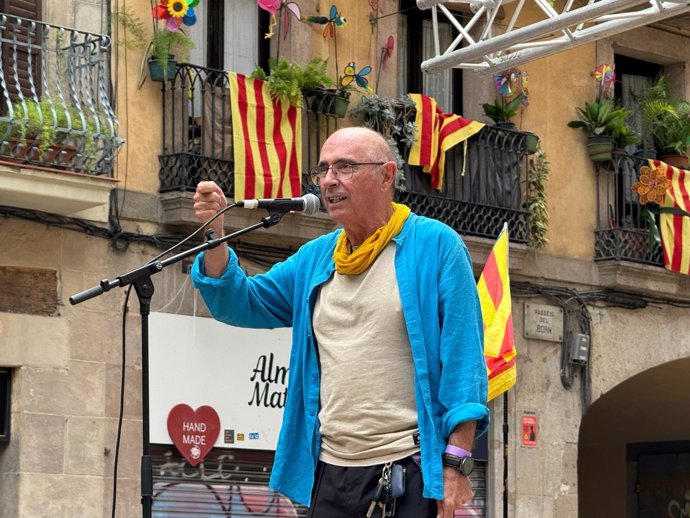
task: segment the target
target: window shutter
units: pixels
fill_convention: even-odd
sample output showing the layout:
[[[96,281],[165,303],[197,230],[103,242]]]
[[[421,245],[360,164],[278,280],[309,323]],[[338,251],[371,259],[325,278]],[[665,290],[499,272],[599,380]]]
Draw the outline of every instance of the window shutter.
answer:
[[[41,91],[40,75],[41,59],[40,49],[35,47],[40,45],[42,35],[39,31],[30,38],[28,28],[24,24],[16,36],[17,45],[6,42],[2,44],[2,64],[9,95],[11,100],[15,100],[20,90],[25,97],[31,97],[30,78],[33,74],[35,91],[40,97]],[[41,0],[0,0],[1,12],[8,16],[7,23],[2,35],[6,39],[12,40],[15,36],[14,30],[16,22],[13,17],[17,17],[40,21],[42,15]],[[17,85],[14,75],[15,65],[19,84]],[[28,69],[31,62],[31,71]]]

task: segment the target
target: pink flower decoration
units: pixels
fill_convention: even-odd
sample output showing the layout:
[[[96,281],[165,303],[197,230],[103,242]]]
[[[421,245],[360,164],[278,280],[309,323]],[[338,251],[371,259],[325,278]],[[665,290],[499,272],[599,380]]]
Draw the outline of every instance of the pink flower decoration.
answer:
[[[281,6],[281,0],[256,0],[259,7],[267,11],[273,16]]]

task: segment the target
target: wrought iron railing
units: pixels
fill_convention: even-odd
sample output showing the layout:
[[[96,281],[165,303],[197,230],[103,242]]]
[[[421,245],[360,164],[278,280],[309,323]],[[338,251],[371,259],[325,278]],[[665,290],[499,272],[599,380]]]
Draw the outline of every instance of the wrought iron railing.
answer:
[[[416,213],[432,217],[444,222],[462,234],[490,237],[497,237],[505,221],[509,225],[511,242],[527,243],[529,235],[529,214],[525,207],[529,204],[526,195],[527,167],[526,161],[527,151],[524,132],[487,126],[477,134],[469,138],[466,145],[462,143],[449,150],[446,155],[445,173],[441,190],[432,188],[430,175],[423,172],[421,167],[413,167],[406,176],[407,191],[398,193],[398,199],[410,206]]]
[[[439,191],[430,187],[430,176],[417,167],[405,166],[406,188],[397,192],[397,199],[411,206],[415,212],[444,221],[460,233],[495,238],[506,221],[510,225],[512,241],[526,243],[528,238],[529,218],[525,196],[527,151],[524,133],[491,127],[487,127],[467,141],[467,150],[462,143],[447,153],[443,188]],[[186,64],[178,66],[174,79],[163,85],[163,152],[160,156],[160,191],[193,191],[200,180],[214,180],[229,197],[234,197],[234,172],[232,142],[232,126],[227,72]],[[309,165],[317,163],[321,144],[339,126],[337,118],[307,96],[305,106],[303,154],[304,174],[302,180],[303,192],[319,192],[311,183],[307,173]],[[404,158],[410,147],[400,141],[398,148]],[[409,111],[403,116],[410,117]]]
[[[31,164],[107,176],[112,175],[114,159],[122,140],[115,135],[117,121],[109,100],[110,37],[12,16],[0,14],[0,160]]]
[[[658,207],[652,204],[645,206],[640,205],[638,196],[630,187],[639,180],[640,167],[648,163],[646,159],[630,155],[624,152],[614,152],[611,161],[600,164],[597,168],[598,189],[597,194],[598,219],[595,234],[595,261],[620,260],[663,266],[663,257],[661,247],[650,238],[649,222],[644,218],[643,210],[648,210],[658,223]]]
[[[159,158],[160,192],[177,191],[194,191],[199,181],[214,180],[228,196],[234,197],[234,172],[232,138],[232,126],[228,74],[223,71],[192,65],[182,64],[177,66],[174,78],[163,85],[163,151]]]

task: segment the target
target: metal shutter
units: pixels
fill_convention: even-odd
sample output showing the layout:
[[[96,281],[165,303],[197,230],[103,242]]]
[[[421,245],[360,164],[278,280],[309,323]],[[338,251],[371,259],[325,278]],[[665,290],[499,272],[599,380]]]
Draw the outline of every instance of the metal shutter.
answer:
[[[214,518],[232,518],[260,516],[264,518],[303,518],[308,510],[267,487],[274,455],[273,451],[213,449],[200,465],[192,467],[182,458],[173,446],[152,446],[152,455],[154,478],[154,493],[152,511],[153,518],[191,518],[195,517]]]

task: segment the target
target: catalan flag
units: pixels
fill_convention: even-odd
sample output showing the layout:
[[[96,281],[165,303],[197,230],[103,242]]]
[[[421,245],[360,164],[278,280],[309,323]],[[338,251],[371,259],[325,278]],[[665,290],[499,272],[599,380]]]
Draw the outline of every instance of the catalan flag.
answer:
[[[488,390],[488,401],[511,388],[516,382],[516,371],[511,299],[508,266],[508,252],[509,234],[507,224],[505,224],[487,260],[477,285],[484,324],[484,351],[489,381]]]
[[[664,202],[660,206],[660,220],[663,256],[665,268],[671,271],[690,275],[690,171],[674,167],[657,160],[650,160],[650,168],[659,169],[664,172],[671,185],[666,191]]]
[[[298,108],[272,98],[265,81],[250,78],[242,74],[229,73],[231,111],[233,128],[235,199],[287,197],[299,196],[301,192],[301,114]]]
[[[432,187],[438,190],[442,189],[443,183],[446,151],[478,132],[484,127],[483,123],[467,119],[455,114],[444,114],[433,98],[419,94],[409,94],[416,106],[416,129],[415,140],[411,148],[408,159],[409,165],[423,166],[423,171],[430,174]]]

